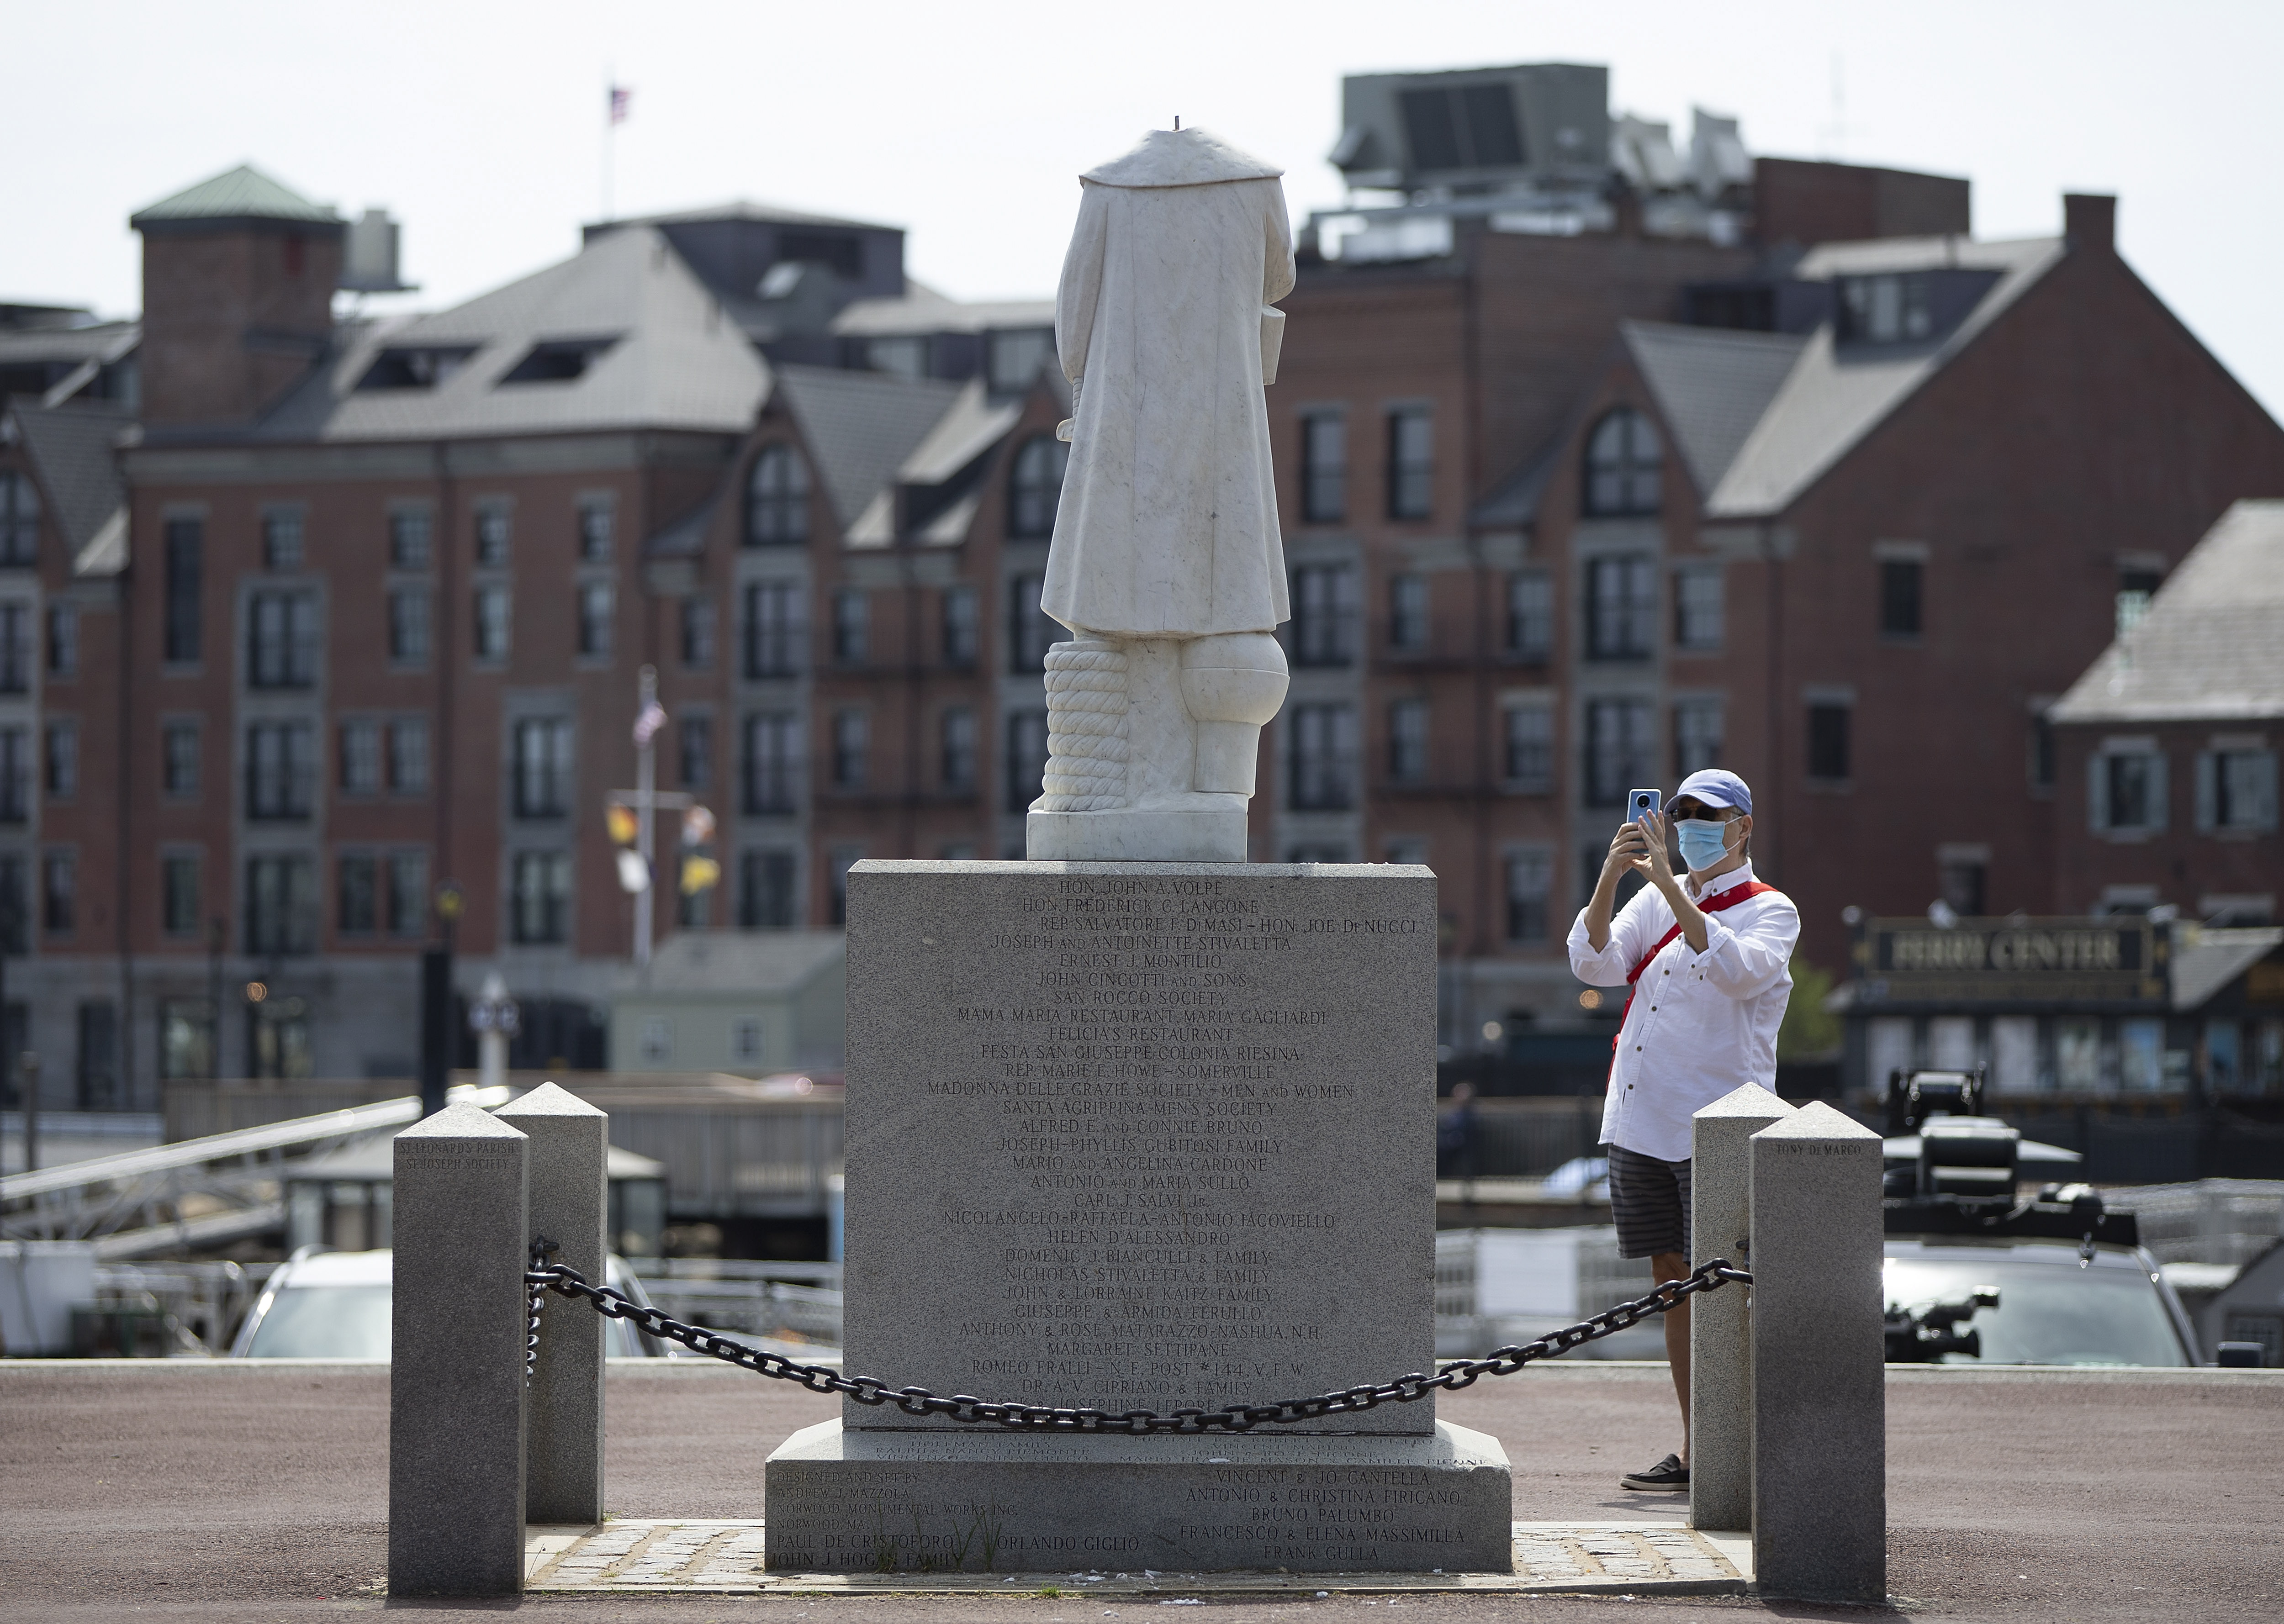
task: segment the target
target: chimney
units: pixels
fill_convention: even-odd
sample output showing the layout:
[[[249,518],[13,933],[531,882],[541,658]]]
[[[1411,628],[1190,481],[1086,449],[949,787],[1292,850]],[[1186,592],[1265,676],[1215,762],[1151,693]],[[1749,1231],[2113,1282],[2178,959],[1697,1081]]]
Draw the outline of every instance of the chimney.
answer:
[[[332,209],[310,202],[249,167],[241,167],[140,211],[129,222],[144,238],[144,308],[140,362],[143,420],[153,426],[248,426],[301,380],[325,352],[332,340],[332,301],[342,271],[344,224]]]
[[[2114,195],[2065,193],[2063,198],[2065,243],[2069,248],[2100,254],[2114,254],[2116,199]]]

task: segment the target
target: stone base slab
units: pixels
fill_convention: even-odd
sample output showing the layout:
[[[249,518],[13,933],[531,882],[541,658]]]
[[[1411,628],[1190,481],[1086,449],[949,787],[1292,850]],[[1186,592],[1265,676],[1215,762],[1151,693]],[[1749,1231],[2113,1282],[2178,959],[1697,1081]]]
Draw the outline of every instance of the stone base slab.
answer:
[[[527,1543],[527,1590],[536,1594],[752,1594],[764,1591],[817,1596],[904,1594],[1035,1596],[1052,1589],[1066,1598],[1107,1597],[1167,1601],[1212,1597],[1309,1598],[1323,1594],[1402,1596],[1447,1593],[1624,1594],[1641,1597],[1743,1595],[1750,1590],[1753,1573],[1750,1534],[1702,1532],[1674,1522],[1512,1523],[1512,1570],[1497,1572],[1289,1573],[1271,1572],[1208,1574],[1096,1567],[1017,1573],[779,1573],[762,1566],[767,1529],[761,1520],[620,1520],[592,1526],[531,1527]]]
[[[1195,811],[1133,808],[1087,812],[1028,812],[1026,821],[1026,854],[1030,861],[1111,862],[1142,861],[1188,863],[1243,863],[1247,858],[1248,816],[1241,800],[1234,808]]]
[[[835,1419],[798,1431],[766,1463],[767,1567],[773,1572],[1130,1570],[1341,1572],[1506,1571],[1511,1565],[1511,1471],[1496,1438],[1443,1422],[1430,1435],[1212,1435],[1155,1437],[871,1432],[846,1429]]]

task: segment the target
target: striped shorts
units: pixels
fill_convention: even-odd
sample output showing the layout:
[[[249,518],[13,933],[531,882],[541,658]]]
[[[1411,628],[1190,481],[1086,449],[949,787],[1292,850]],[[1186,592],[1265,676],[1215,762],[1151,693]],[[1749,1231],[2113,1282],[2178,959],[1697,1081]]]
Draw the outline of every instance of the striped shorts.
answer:
[[[1688,1160],[1668,1162],[1613,1144],[1606,1146],[1613,1214],[1622,1258],[1637,1259],[1661,1253],[1680,1253],[1686,1262],[1690,1250],[1691,1166]]]

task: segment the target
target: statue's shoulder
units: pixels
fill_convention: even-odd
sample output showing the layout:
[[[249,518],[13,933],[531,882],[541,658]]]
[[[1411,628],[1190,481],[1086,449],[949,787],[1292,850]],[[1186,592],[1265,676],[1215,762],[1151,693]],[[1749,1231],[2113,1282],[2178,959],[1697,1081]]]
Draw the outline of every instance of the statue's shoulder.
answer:
[[[1178,187],[1280,177],[1283,169],[1252,156],[1204,129],[1151,130],[1128,152],[1083,174],[1082,180],[1099,184],[1131,188]]]

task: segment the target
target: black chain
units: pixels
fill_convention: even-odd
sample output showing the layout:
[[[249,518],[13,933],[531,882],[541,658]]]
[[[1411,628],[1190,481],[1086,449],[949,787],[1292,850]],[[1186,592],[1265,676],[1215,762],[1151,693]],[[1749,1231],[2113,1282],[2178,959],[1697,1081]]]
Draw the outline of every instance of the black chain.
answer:
[[[528,1290],[526,1386],[529,1386],[535,1376],[539,1344],[543,1306],[547,1287],[544,1279],[536,1272],[526,1274]],[[559,1245],[544,1236],[535,1237],[531,1245],[531,1260],[535,1271],[547,1269],[549,1257],[559,1249]]]
[[[802,1364],[673,1318],[612,1288],[595,1286],[567,1265],[546,1265],[535,1245],[534,1267],[526,1277],[536,1296],[542,1289],[587,1300],[606,1316],[631,1321],[645,1334],[681,1343],[694,1351],[773,1378],[794,1381],[820,1394],[841,1394],[866,1405],[890,1403],[914,1416],[940,1415],[965,1423],[992,1422],[1012,1428],[1115,1433],[1245,1432],[1262,1423],[1281,1424],[1367,1410],[1381,1403],[1413,1401],[1438,1390],[1468,1387],[1481,1376],[1511,1374],[1534,1361],[1551,1358],[1665,1312],[1692,1295],[1733,1282],[1750,1285],[1752,1277],[1722,1259],[1711,1260],[1684,1278],[1662,1283],[1650,1293],[1529,1342],[1501,1347],[1485,1357],[1443,1364],[1434,1376],[1415,1372],[1377,1386],[1361,1386],[1315,1397],[1211,1411],[1184,1409],[1167,1414],[990,1402],[967,1395],[940,1396],[917,1386],[891,1389],[876,1378],[845,1376],[829,1367]]]

